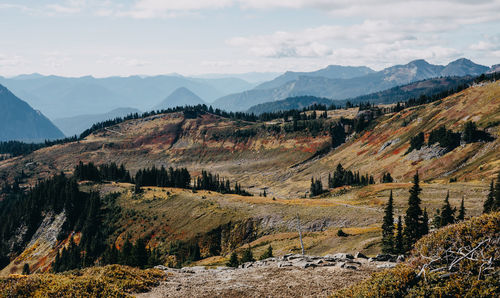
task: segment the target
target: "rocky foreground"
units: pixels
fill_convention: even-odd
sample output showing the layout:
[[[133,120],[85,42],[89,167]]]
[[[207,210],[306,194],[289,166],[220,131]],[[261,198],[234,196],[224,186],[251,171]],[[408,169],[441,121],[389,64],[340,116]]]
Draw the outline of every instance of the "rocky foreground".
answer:
[[[396,263],[396,257],[387,255],[380,255],[375,258],[368,258],[361,254],[353,255],[340,253],[333,255],[327,255],[323,257],[291,254],[276,258],[271,258],[260,261],[244,263],[237,268],[219,267],[211,270],[201,266],[176,269],[159,266],[155,267],[165,271],[168,279],[150,292],[138,295],[138,297],[212,297],[216,296],[229,297],[324,297],[337,290],[353,284],[367,278],[374,272],[386,268],[394,267]]]

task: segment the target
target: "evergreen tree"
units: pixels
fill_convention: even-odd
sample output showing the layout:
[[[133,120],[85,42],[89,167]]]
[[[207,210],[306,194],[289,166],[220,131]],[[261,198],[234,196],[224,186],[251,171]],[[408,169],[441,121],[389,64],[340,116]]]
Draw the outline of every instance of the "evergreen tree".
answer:
[[[495,185],[494,204],[492,208],[492,211],[499,211],[500,209],[500,173],[499,171],[497,178],[496,184]]]
[[[410,192],[410,195],[408,203],[408,208],[406,212],[405,219],[404,239],[405,243],[405,250],[408,251],[412,248],[413,244],[422,236],[422,210],[420,206],[421,201],[419,197],[421,190],[419,183],[419,177],[418,172],[414,176],[413,185],[409,192]]]
[[[459,221],[463,221],[465,218],[465,212],[466,214],[464,203],[464,197],[462,197],[461,205],[460,206],[459,213],[457,217],[458,222]]]
[[[23,267],[23,269],[22,274],[25,275],[29,275],[30,273],[30,268],[28,263],[25,263]]]
[[[134,266],[143,268],[147,264],[148,260],[148,251],[146,248],[146,244],[144,239],[140,238],[135,242],[131,250],[131,255],[132,259],[130,263],[130,264]]]
[[[438,208],[436,208],[436,210],[433,220],[433,227],[436,229],[440,228],[441,222],[440,209]]]
[[[487,198],[483,205],[483,213],[489,213],[492,211],[495,204],[495,191],[493,179],[490,184],[490,187],[489,192],[487,196]]]
[[[271,245],[269,245],[266,251],[261,255],[260,260],[262,260],[273,257],[273,250]]]
[[[455,220],[454,216],[455,210],[451,208],[451,206],[449,202],[449,190],[448,192],[445,199],[444,204],[441,209],[441,218],[440,227],[443,227],[449,224],[451,224],[455,222]]]
[[[428,234],[429,230],[429,226],[428,224],[429,220],[428,215],[426,208],[424,208],[423,217],[422,217],[421,234],[422,236]]]
[[[125,265],[130,265],[132,262],[132,244],[130,241],[129,237],[127,237],[122,247],[119,260],[120,264]]]
[[[395,248],[395,252],[399,254],[405,253],[404,252],[403,234],[402,217],[400,216],[398,216],[397,229],[396,239]]]
[[[233,267],[235,268],[239,266],[240,262],[239,262],[237,253],[234,251],[233,251],[230,257],[230,260],[225,264],[229,267]]]
[[[255,260],[252,253],[250,246],[243,252],[243,254],[241,259],[241,263],[251,262],[255,261]]]
[[[385,210],[385,214],[383,219],[382,232],[382,251],[385,253],[392,253],[394,250],[394,229],[393,206],[393,194],[391,189],[388,202]]]

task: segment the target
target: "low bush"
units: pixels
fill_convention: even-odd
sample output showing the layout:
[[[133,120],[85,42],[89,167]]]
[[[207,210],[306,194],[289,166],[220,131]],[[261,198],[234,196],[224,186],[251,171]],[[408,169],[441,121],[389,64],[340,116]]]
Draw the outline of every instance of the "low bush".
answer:
[[[500,293],[500,212],[495,212],[442,228],[424,237],[416,243],[407,261],[392,269],[374,274],[371,278],[349,288],[334,293],[332,297],[498,297]]]
[[[73,270],[58,274],[45,273],[41,274],[23,275],[12,275],[6,278],[0,279],[0,296],[3,297],[131,297],[130,293],[144,292],[159,284],[166,276],[162,271],[154,269],[143,270],[126,266],[116,265],[109,265],[102,267],[92,267],[81,270]]]

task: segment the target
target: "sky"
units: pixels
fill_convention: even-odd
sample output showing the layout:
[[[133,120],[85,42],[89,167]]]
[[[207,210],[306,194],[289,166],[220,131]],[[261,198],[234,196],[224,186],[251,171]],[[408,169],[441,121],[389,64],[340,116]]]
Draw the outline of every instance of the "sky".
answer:
[[[211,73],[223,73],[311,71],[333,64],[358,66],[365,65],[377,70],[396,64],[404,64],[416,59],[426,59],[429,63],[442,64],[464,57],[488,66],[500,63],[500,0],[450,0],[446,1],[408,0],[173,0],[0,0],[0,76],[34,73],[74,76],[92,75],[97,77],[114,76],[170,74],[195,75]]]

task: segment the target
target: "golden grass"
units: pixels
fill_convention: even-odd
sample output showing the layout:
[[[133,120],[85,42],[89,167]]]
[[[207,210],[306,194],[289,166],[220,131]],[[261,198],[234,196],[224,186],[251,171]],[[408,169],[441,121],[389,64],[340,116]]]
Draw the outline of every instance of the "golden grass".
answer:
[[[151,269],[143,270],[126,266],[116,265],[110,265],[103,267],[93,267],[80,270],[75,270],[59,274],[50,274],[50,273],[26,275],[10,275],[9,277],[0,279],[0,296],[3,297],[129,297],[131,293],[144,292],[159,284],[165,278],[165,274],[161,270]]]

